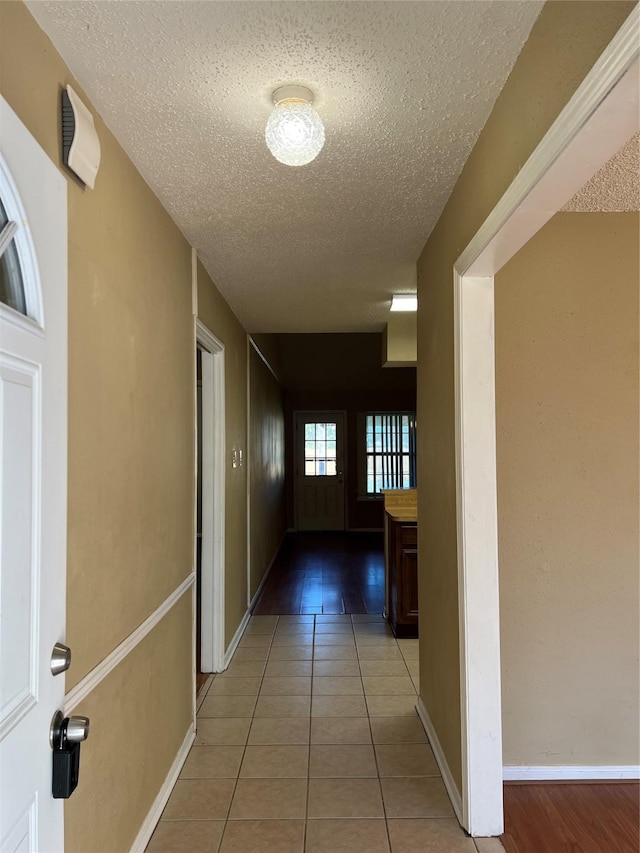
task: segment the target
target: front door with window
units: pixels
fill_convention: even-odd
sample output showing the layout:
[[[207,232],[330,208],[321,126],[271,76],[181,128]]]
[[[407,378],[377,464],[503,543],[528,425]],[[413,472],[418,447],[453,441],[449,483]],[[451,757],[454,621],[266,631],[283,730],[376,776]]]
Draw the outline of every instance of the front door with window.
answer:
[[[63,850],[63,801],[52,797],[52,755],[49,743],[49,730],[53,712],[64,707],[65,676],[51,674],[51,654],[55,643],[65,640],[67,460],[67,202],[65,179],[5,102],[0,99],[0,402],[0,850],[7,853]]]
[[[344,412],[297,412],[296,417],[296,510],[298,530],[336,531],[345,529],[344,449],[345,417]]]

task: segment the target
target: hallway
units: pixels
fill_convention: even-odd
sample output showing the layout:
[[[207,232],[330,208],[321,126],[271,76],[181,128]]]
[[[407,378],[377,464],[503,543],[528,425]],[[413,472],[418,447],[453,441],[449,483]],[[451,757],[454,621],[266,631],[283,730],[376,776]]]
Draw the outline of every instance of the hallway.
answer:
[[[149,846],[147,853],[217,851],[221,853],[422,853],[429,851],[473,853],[481,848],[460,829],[415,708],[418,673],[418,640],[396,640],[380,615],[346,615],[253,616],[227,671],[212,677],[199,696],[196,740]]]

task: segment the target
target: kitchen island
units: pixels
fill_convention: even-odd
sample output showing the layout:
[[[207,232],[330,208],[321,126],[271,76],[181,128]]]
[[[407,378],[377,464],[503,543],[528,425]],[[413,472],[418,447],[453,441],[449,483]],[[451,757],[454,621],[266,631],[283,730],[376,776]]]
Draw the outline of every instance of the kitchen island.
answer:
[[[418,637],[418,582],[417,549],[417,489],[412,489],[384,490],[385,526],[385,552],[386,608],[387,617],[396,638]]]

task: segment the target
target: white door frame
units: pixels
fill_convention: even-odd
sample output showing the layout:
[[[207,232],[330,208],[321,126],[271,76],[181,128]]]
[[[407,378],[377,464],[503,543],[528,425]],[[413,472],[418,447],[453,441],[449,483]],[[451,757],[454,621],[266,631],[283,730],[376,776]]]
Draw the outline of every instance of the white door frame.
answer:
[[[494,275],[540,229],[629,138],[638,127],[638,81],[640,46],[640,10],[636,7],[454,265],[456,453],[459,611],[462,736],[462,799],[460,820],[471,836],[496,836],[503,832],[503,788],[498,567],[494,353]]]
[[[202,524],[201,551],[201,613],[194,616],[201,619],[201,667],[204,672],[221,672],[224,668],[225,640],[225,475],[226,471],[225,402],[225,359],[224,346],[200,320],[196,319],[196,345],[202,352]]]

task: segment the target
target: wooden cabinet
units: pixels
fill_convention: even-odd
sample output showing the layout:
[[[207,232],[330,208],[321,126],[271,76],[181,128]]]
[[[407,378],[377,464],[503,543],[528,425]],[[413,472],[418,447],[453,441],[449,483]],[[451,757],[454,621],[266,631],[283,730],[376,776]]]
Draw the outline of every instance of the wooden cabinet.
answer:
[[[387,573],[388,619],[394,633],[397,637],[418,637],[418,582],[417,559],[417,522],[397,519],[387,512],[385,516]]]

